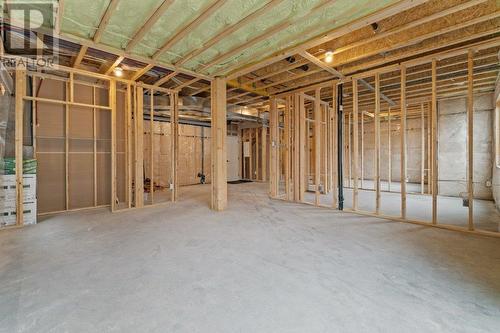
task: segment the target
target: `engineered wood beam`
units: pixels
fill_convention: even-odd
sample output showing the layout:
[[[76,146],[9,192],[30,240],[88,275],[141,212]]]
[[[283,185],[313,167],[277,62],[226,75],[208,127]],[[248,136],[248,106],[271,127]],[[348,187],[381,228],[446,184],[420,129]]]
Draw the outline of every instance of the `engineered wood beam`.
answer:
[[[304,51],[300,53],[300,55],[312,63],[324,70],[330,73],[339,79],[345,79],[345,76],[340,72],[329,66],[315,56],[306,51]]]
[[[323,0],[313,8],[307,13],[298,18],[288,19],[283,20],[282,22],[265,30],[261,35],[258,35],[251,39],[247,41],[243,44],[232,49],[231,50],[216,57],[207,63],[201,65],[196,68],[197,71],[205,71],[209,68],[220,63],[226,59],[244,51],[249,48],[260,42],[265,40],[279,32],[284,30],[288,28],[301,20],[303,20],[320,12],[327,7],[332,5],[332,0]],[[215,75],[221,74],[221,70],[215,72]]]
[[[147,20],[134,35],[132,39],[129,41],[125,47],[125,52],[131,52],[134,48],[144,37],[174,2],[174,0],[164,0],[160,6],[158,7],[149,15]]]
[[[251,13],[239,21],[232,25],[231,25],[206,42],[200,47],[184,56],[179,60],[175,64],[175,66],[180,66],[202,53],[233,33],[253,21],[260,16],[273,8],[284,0],[272,0],[266,4],[262,7]]]
[[[119,66],[120,64],[124,59],[124,57],[123,56],[119,56],[113,63],[113,64],[106,69],[106,71],[104,71],[104,75],[109,75],[113,72],[115,68]]]
[[[161,78],[153,84],[155,85],[153,86],[161,86],[166,83],[174,77],[178,75],[179,73],[178,71],[174,71],[170,73]]]
[[[98,43],[100,42],[107,26],[108,26],[110,20],[119,2],[119,0],[110,0],[107,8],[105,12],[93,37],[93,42]]]
[[[208,8],[204,9],[200,15],[198,16],[186,26],[175,32],[171,38],[165,42],[161,48],[157,51],[155,53],[152,57],[153,60],[156,60],[164,53],[186,36],[193,31],[202,23],[219,9],[223,5],[228,1],[226,0],[215,0]]]
[[[136,81],[150,70],[155,66],[152,64],[150,64],[137,71],[131,78],[132,81]]]
[[[186,87],[188,87],[192,85],[192,84],[197,82],[201,80],[200,78],[195,78],[191,80],[189,80],[176,87],[175,89],[180,91],[181,90]]]
[[[294,46],[284,50],[281,50],[261,61],[241,67],[231,71],[228,76],[229,79],[233,79],[251,72],[255,71],[268,65],[283,59],[334,39],[353,31],[364,27],[381,20],[392,16],[398,13],[420,5],[428,1],[429,0],[404,0],[386,7],[374,13],[344,25],[338,28],[333,29],[316,37],[312,38],[308,41],[298,46]]]
[[[88,49],[88,47],[86,46],[81,46],[78,54],[74,62],[72,67],[77,68],[79,67]]]

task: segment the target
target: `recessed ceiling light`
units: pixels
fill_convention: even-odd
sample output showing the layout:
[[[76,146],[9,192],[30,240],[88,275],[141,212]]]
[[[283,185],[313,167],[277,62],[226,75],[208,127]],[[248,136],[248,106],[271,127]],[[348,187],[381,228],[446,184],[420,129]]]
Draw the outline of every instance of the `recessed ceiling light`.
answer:
[[[113,71],[114,75],[118,77],[122,77],[123,75],[123,69],[120,67],[116,67]]]
[[[326,63],[330,63],[333,62],[333,55],[334,57],[333,51],[329,50],[330,51],[325,52],[325,56],[324,60]]]

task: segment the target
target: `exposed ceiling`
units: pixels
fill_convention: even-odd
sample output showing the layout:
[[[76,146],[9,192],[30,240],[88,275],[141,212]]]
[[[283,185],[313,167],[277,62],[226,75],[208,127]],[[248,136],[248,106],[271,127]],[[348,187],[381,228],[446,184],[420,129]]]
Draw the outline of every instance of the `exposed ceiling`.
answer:
[[[66,65],[109,74],[118,66],[122,67],[129,78],[158,86],[181,90],[183,95],[206,96],[210,89],[210,79],[216,75],[228,75],[228,99],[230,103],[245,106],[262,105],[269,97],[343,76],[347,76],[443,51],[490,41],[498,41],[500,37],[500,21],[499,0],[401,0],[397,1],[333,0],[131,0],[54,0],[60,7],[55,20],[49,25],[59,31],[58,37],[63,41],[60,52]],[[334,50],[334,60],[329,65],[322,60],[326,50]],[[491,57],[491,77],[499,72]],[[48,46],[53,40],[46,35],[44,41]],[[493,55],[497,48],[487,51]]]

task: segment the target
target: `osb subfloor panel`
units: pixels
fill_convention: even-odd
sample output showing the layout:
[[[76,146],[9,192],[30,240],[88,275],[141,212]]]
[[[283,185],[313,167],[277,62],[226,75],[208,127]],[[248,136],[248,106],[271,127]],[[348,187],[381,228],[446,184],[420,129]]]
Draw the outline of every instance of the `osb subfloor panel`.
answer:
[[[268,200],[264,184],[229,185],[230,209],[222,213],[211,212],[207,207],[210,190],[208,185],[183,188],[179,204],[113,214],[105,210],[74,213],[48,218],[37,226],[0,233],[0,332],[302,332],[497,332],[500,325],[500,239],[482,237],[336,212],[325,209]]]

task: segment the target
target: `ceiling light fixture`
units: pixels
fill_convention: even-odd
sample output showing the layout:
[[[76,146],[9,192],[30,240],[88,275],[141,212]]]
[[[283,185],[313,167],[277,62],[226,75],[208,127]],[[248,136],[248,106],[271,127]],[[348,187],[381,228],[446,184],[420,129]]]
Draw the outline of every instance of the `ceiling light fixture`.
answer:
[[[122,77],[123,75],[123,69],[120,67],[116,67],[113,71],[114,75],[118,77]]]
[[[329,50],[330,51],[325,52],[325,56],[324,60],[326,63],[330,63],[333,62],[333,58],[334,56],[333,51]]]

